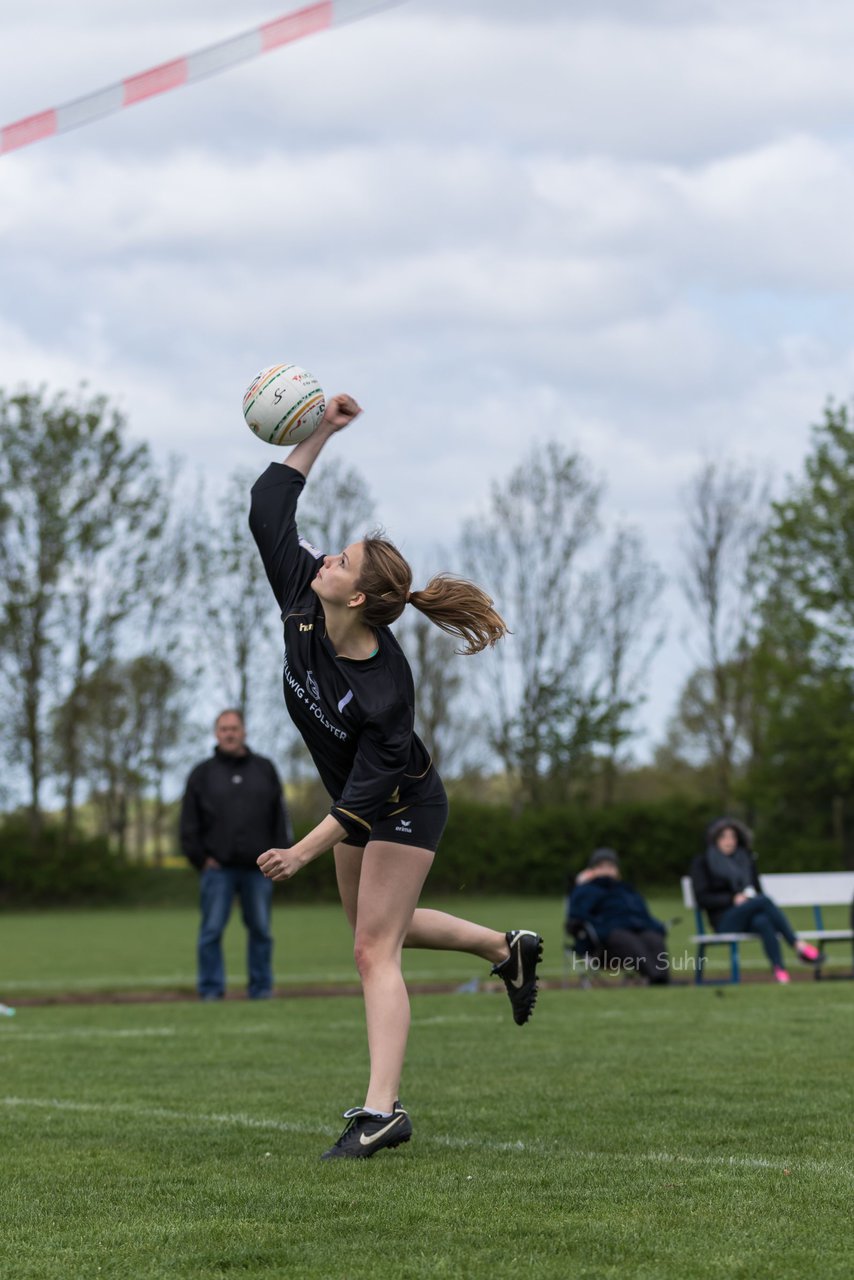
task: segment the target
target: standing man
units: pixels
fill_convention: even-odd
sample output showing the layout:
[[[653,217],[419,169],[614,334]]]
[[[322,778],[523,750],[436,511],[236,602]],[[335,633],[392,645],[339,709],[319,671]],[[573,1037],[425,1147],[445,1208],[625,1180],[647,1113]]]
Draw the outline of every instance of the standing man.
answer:
[[[227,708],[216,717],[214,729],[217,744],[212,755],[191,771],[182,803],[180,828],[182,852],[201,873],[201,923],[198,941],[198,994],[204,1000],[222,999],[225,991],[225,973],[221,941],[235,895],[239,896],[243,920],[248,932],[248,995],[254,999],[269,998],[272,993],[272,938],[270,929],[272,882],[259,871],[255,860],[270,847],[288,847],[294,842],[280,779],[271,761],[254,753],[247,747],[245,725],[241,711]]]

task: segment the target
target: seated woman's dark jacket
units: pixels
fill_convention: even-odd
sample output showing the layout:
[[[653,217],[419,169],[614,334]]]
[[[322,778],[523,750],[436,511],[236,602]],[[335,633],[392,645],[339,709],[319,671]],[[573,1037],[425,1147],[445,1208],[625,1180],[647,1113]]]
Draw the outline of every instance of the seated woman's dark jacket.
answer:
[[[693,858],[690,872],[695,899],[699,907],[706,911],[713,929],[718,930],[718,922],[726,911],[733,905],[736,892],[731,881],[716,874],[709,863],[710,848]],[[753,887],[758,894],[762,892],[755,855],[741,844],[732,856],[740,859],[745,867],[743,879]]]
[[[641,894],[630,885],[609,875],[601,875],[576,886],[571,892],[568,910],[568,920],[592,926],[600,940],[605,942],[609,933],[616,929],[640,931],[653,930],[664,934],[666,930],[664,924],[651,915]]]

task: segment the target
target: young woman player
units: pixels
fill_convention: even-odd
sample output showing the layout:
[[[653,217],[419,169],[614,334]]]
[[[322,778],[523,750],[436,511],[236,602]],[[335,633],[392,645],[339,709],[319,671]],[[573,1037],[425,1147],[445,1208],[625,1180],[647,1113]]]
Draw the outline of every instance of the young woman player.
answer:
[[[349,395],[333,396],[317,431],[291,451],[285,464],[272,463],[253,486],[250,525],[282,613],[285,640],[284,687],[287,708],[304,739],[333,804],[322,822],[290,849],[271,849],[259,857],[258,865],[272,881],[286,881],[309,862],[333,846],[337,881],[344,909],[355,936],[355,957],[364,992],[370,1060],[370,1079],[364,1105],[347,1111],[345,1131],[322,1158],[365,1158],[409,1140],[413,1126],[397,1098],[409,1027],[409,1001],[401,970],[401,947],[457,950],[482,957],[505,982],[516,1024],[526,1023],[535,1004],[542,940],[527,929],[501,933],[417,904],[448,815],[444,786],[414,730],[414,686],[409,666],[389,627],[410,603],[447,632],[465,641],[465,653],[475,653],[502,638],[507,628],[485,593],[473,584],[447,576],[434,577],[423,591],[412,591],[411,568],[387,540],[370,537],[325,556],[297,537],[296,504],[312,465],[331,435],[351,424],[362,410]]]

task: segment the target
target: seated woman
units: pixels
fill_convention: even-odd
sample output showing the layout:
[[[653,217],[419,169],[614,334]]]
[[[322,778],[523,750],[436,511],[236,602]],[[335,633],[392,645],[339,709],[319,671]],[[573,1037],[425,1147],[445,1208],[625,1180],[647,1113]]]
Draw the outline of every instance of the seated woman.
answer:
[[[821,956],[817,948],[798,938],[785,915],[762,891],[749,831],[738,819],[722,818],[711,824],[706,833],[707,845],[705,852],[694,857],[691,868],[691,876],[696,902],[707,914],[715,933],[754,933],[760,938],[778,983],[789,983],[790,976],[784,965],[778,935],[782,936],[804,963],[820,964]]]
[[[641,894],[628,884],[622,881],[618,856],[612,849],[602,848],[593,853],[586,868],[576,877],[568,902],[567,927],[576,935],[583,930],[597,939],[604,951],[603,960],[604,967],[619,966],[634,970],[654,984],[663,984],[669,982],[669,961],[665,944],[666,930],[664,924],[651,915]]]

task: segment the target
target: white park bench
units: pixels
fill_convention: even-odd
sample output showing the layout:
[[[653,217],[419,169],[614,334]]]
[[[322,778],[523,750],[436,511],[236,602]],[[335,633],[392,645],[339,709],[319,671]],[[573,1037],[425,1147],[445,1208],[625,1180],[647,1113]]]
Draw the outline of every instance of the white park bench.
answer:
[[[854,932],[851,928],[830,930],[824,928],[822,907],[837,905],[851,906],[854,895],[854,872],[769,873],[760,876],[762,891],[781,908],[803,906],[812,907],[815,928],[797,931],[797,937],[817,944],[823,957],[826,945],[833,942],[854,942]],[[702,911],[696,904],[691,877],[685,876],[681,880],[684,907],[694,909],[697,933],[689,940],[697,946],[695,980],[696,984],[719,985],[733,984],[740,982],[739,945],[743,942],[756,942],[758,935],[747,933],[705,933]],[[703,972],[706,961],[706,947],[723,945],[730,946],[730,977],[722,979],[706,979]],[[821,970],[819,965],[816,969],[816,977],[820,976]]]

